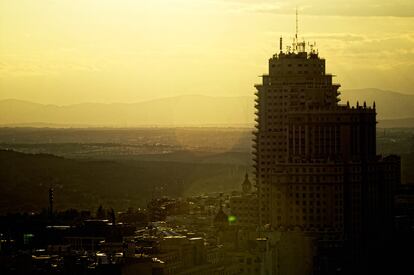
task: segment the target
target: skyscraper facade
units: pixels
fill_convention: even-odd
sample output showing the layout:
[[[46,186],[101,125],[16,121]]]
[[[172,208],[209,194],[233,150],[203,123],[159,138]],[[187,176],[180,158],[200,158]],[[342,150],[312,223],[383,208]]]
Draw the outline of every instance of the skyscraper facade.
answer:
[[[270,57],[268,73],[262,76],[262,83],[256,85],[256,122],[254,134],[253,156],[259,202],[260,224],[279,230],[295,228],[323,239],[339,242],[350,248],[355,258],[360,258],[358,254],[363,253],[364,247],[361,243],[383,237],[387,234],[385,230],[391,230],[392,192],[393,186],[399,183],[399,157],[382,158],[376,154],[376,109],[375,102],[369,107],[366,103],[353,105],[339,103],[339,84],[333,82],[333,75],[326,73],[325,66],[325,59],[321,58],[314,46],[307,46],[305,42],[296,40],[286,51],[282,51],[282,39],[280,43],[280,52]],[[381,224],[384,226],[383,230],[373,230]],[[379,235],[374,239],[370,234]],[[364,239],[367,234],[370,238]]]

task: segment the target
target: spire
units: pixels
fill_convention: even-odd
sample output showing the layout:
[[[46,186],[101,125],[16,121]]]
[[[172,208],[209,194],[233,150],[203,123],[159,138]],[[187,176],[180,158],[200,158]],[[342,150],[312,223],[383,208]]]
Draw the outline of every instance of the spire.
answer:
[[[219,209],[214,218],[213,221],[216,226],[222,226],[226,224],[228,224],[228,216],[224,213],[223,208],[221,196],[220,195]]]
[[[244,182],[243,180],[242,187],[243,194],[244,193],[250,193],[252,188],[252,185],[249,179],[248,174],[246,171]]]

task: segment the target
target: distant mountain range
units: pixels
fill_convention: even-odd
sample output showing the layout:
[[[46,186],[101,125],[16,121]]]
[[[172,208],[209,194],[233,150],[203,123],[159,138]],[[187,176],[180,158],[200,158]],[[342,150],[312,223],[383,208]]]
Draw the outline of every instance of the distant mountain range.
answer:
[[[134,103],[113,103],[109,104],[95,103],[87,103],[61,106],[40,104],[21,100],[9,99],[0,101],[0,125],[5,126],[58,127],[87,127],[98,126],[121,127],[150,126],[252,126],[254,115],[254,96],[234,97],[215,97],[196,95],[185,95],[176,97],[158,99],[149,101]],[[362,105],[365,100],[370,107],[373,101],[376,101],[378,119],[383,127],[414,127],[414,96],[395,92],[376,89],[359,89],[341,91],[342,104],[348,101],[355,106],[357,99]]]
[[[347,100],[354,106],[358,100],[361,105],[365,100],[370,107],[375,100],[376,103],[377,110],[378,116],[377,114],[378,119],[383,120],[390,120],[401,119],[414,118],[414,94],[404,94],[396,92],[370,88],[371,89],[362,89],[346,90],[342,91],[340,96],[342,103],[346,103]]]
[[[194,125],[251,125],[253,120],[253,97],[213,97],[194,95],[186,95],[177,97],[159,99],[136,103],[113,103],[109,104],[95,103],[88,103],[62,106],[50,105],[45,105],[12,99],[0,101],[0,124],[11,124],[23,126],[37,125],[41,126],[49,125],[54,126],[58,125],[79,126],[114,126],[119,127],[142,126],[171,126]]]

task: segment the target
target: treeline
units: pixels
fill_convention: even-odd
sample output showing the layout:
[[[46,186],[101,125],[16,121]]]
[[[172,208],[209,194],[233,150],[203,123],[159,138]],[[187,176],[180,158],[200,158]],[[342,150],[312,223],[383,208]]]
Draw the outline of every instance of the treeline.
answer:
[[[70,208],[83,209],[96,209],[101,203],[117,209],[125,209],[129,207],[144,207],[152,197],[167,196],[178,197],[193,192],[193,193],[231,190],[238,187],[246,170],[246,166],[214,163],[193,163],[158,161],[110,161],[74,160],[43,154],[27,154],[6,150],[0,150],[0,192],[1,196],[0,205],[0,213],[20,211],[25,212],[38,211],[49,206],[48,191],[51,186],[54,190],[54,204],[56,209],[66,209]]]

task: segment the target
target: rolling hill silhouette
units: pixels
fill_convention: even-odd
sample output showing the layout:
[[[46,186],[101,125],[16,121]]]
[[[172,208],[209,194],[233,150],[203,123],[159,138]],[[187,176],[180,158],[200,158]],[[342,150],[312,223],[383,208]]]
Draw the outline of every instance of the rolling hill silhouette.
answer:
[[[213,97],[198,95],[185,95],[176,97],[156,99],[149,101],[134,103],[113,103],[109,104],[97,103],[86,103],[60,106],[56,105],[47,105],[12,99],[0,100],[0,124],[10,126],[60,127],[65,126],[73,127],[96,126],[124,127],[145,126],[252,126],[254,115],[254,96],[234,97]],[[357,100],[362,104],[365,100],[369,106],[375,100],[380,123],[387,127],[414,126],[414,96],[395,92],[376,89],[360,89],[356,90],[345,90],[341,92],[341,103],[345,104],[347,100],[354,106]]]

